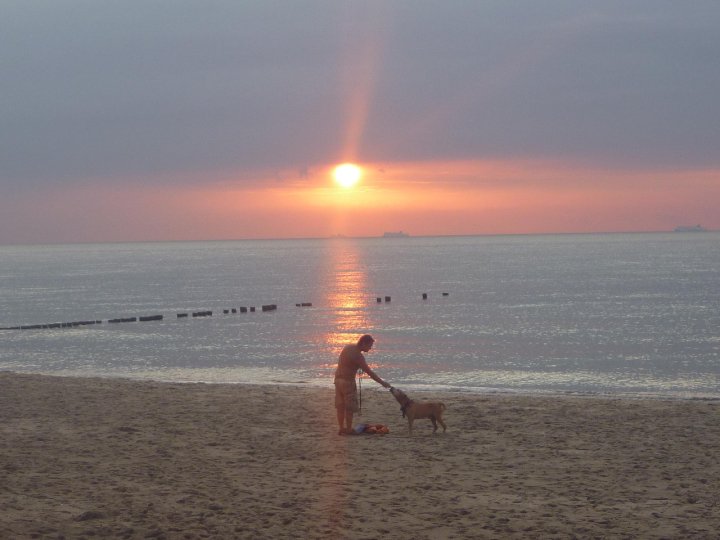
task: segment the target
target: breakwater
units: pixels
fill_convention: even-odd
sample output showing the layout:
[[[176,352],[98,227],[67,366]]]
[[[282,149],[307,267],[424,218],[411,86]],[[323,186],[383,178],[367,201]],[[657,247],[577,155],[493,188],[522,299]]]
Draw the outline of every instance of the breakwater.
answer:
[[[0,330],[38,330],[51,329],[74,328],[93,325],[145,322],[162,321],[166,318],[164,314],[150,314],[152,315],[130,316],[118,317],[104,320],[97,319],[67,322],[58,322],[34,324],[27,324],[5,327],[0,327]],[[176,313],[176,318],[200,318],[213,316],[214,310],[202,310],[198,311]],[[243,314],[256,312],[256,306],[239,306],[241,307],[222,308],[223,315]],[[262,313],[275,311],[279,308],[276,303],[260,305],[260,309]],[[313,302],[297,302],[294,306],[304,308],[313,307]],[[387,295],[383,297],[376,297],[377,304],[384,300],[385,304],[391,302],[391,296]],[[428,294],[422,292],[421,299],[428,300]],[[450,294],[444,291],[441,296],[445,297]]]

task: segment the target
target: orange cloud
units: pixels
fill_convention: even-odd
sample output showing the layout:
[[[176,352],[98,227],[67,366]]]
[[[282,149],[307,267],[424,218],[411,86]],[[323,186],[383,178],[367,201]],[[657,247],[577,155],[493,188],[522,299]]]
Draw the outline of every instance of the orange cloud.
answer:
[[[415,235],[495,234],[520,233],[669,230],[680,224],[701,224],[710,229],[720,229],[720,218],[715,207],[720,197],[720,171],[629,171],[589,169],[538,162],[465,161],[440,163],[365,163],[363,181],[354,189],[339,188],[331,179],[331,164],[311,168],[307,178],[289,172],[284,179],[260,174],[249,183],[231,174],[218,175],[213,183],[205,175],[193,184],[190,175],[180,184],[159,186],[126,180],[61,187],[36,198],[31,192],[0,199],[1,243],[45,242],[232,239],[241,238],[356,236],[377,236],[388,230],[403,230]]]

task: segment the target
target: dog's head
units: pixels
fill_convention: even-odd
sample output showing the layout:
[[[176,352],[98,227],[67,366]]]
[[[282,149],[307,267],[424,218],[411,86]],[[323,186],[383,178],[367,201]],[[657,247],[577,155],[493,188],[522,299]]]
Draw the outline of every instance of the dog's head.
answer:
[[[406,394],[401,390],[391,386],[390,391],[399,404],[404,407],[410,400]]]

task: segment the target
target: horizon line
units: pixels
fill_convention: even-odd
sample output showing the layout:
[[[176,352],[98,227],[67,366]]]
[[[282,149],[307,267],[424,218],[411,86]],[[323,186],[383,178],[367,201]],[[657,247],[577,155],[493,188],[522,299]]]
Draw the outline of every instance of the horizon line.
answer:
[[[385,237],[381,234],[372,236],[364,235],[357,236],[340,234],[325,236],[289,237],[256,237],[189,239],[163,239],[129,240],[69,241],[47,242],[16,243],[0,243],[0,247],[31,247],[75,245],[166,243],[238,242],[257,241],[296,241],[319,240],[356,240],[379,239],[386,240],[399,239],[403,241],[416,238],[447,238],[480,237],[538,236],[603,235],[626,234],[661,234],[665,233],[682,234],[691,234],[697,231],[679,231],[671,229],[664,229],[660,230],[632,230],[610,231],[598,231],[540,232],[514,233],[473,233],[451,234],[430,234],[414,235],[410,233],[403,233],[407,236],[392,238]],[[719,232],[713,229],[704,229],[696,232]]]

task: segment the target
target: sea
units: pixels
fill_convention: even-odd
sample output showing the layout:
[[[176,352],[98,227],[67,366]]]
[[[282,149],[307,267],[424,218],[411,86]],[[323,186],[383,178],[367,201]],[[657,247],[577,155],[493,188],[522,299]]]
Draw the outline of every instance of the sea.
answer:
[[[720,399],[720,232],[660,233],[361,238],[0,246],[0,371],[182,382],[276,384],[330,386],[340,348],[367,332],[377,339],[367,359],[380,376],[401,389],[488,393],[567,394],[680,399]],[[381,389],[367,378],[363,389]]]

